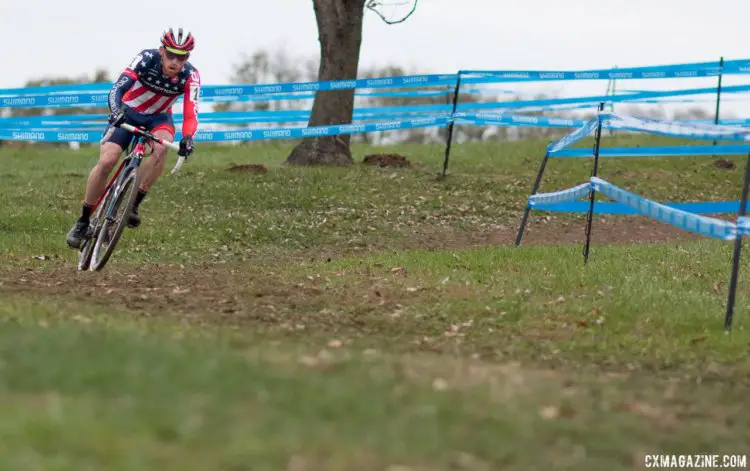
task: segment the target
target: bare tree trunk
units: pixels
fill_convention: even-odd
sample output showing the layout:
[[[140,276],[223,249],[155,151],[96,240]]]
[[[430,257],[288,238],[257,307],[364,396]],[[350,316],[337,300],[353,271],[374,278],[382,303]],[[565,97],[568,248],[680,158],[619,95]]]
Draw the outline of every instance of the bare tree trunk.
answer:
[[[313,0],[314,9],[318,27],[321,55],[318,77],[319,81],[356,79],[362,38],[362,28],[365,0]],[[294,148],[284,164],[297,165],[337,165],[353,163],[350,148],[350,135],[345,135],[306,138]],[[354,89],[331,91],[318,91],[314,101],[308,126],[319,126],[351,123],[354,104]]]

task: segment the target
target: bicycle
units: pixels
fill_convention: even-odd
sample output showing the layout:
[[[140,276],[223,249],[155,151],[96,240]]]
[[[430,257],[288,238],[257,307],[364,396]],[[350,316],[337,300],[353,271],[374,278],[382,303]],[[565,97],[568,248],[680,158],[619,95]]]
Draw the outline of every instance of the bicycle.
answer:
[[[80,249],[78,271],[100,271],[109,260],[121,236],[134,203],[141,180],[140,166],[143,160],[153,153],[153,143],[159,143],[179,152],[179,145],[155,136],[143,128],[124,123],[119,126],[133,133],[137,137],[130,144],[127,155],[109,181],[104,191],[93,207],[89,228],[86,238]],[[171,172],[172,176],[180,169],[186,158],[181,155]],[[114,130],[113,126],[102,138],[101,143],[105,142]],[[121,216],[116,217],[120,209],[124,210]],[[111,229],[115,230],[110,234]]]

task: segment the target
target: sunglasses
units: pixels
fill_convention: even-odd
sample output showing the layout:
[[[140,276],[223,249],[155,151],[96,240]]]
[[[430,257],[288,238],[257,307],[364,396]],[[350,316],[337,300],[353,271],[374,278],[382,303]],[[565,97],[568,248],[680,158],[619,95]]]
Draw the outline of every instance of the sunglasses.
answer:
[[[175,60],[181,62],[182,62],[186,61],[189,57],[189,53],[187,54],[176,54],[169,51],[165,49],[165,54],[167,59],[170,60]]]

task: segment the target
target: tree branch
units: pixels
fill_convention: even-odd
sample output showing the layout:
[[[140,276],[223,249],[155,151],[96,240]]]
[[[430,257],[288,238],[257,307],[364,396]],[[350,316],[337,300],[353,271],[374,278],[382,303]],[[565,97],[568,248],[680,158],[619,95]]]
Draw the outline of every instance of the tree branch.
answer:
[[[366,4],[365,3],[366,8],[376,13],[385,23],[390,25],[395,24],[401,23],[407,20],[415,11],[417,7],[418,0],[414,0],[414,3],[409,13],[405,15],[402,19],[398,20],[389,20],[376,8],[382,5],[388,5],[376,0],[368,0]],[[400,3],[402,5],[406,4],[410,1],[408,0]]]

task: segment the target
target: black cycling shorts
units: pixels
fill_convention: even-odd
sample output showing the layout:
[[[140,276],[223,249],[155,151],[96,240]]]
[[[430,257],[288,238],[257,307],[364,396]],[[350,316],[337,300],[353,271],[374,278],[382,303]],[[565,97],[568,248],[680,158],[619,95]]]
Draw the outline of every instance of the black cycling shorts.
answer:
[[[165,113],[146,115],[128,110],[126,113],[125,123],[129,124],[136,127],[143,127],[148,131],[153,133],[160,129],[164,129],[170,132],[174,138],[175,132],[173,119],[171,113]],[[127,148],[132,141],[134,134],[118,126],[106,142],[111,142],[119,145],[123,150]],[[109,131],[110,126],[108,123],[103,133],[105,134]]]

